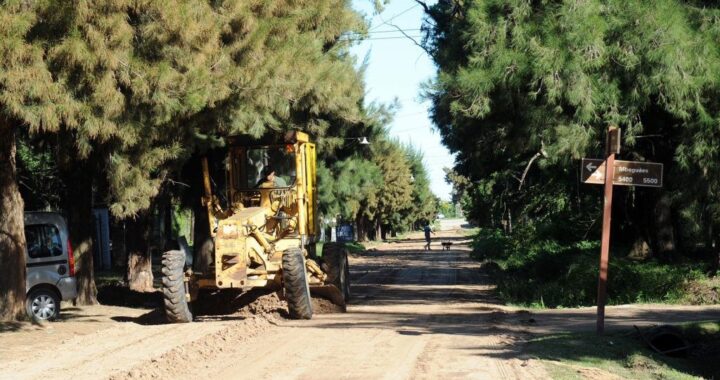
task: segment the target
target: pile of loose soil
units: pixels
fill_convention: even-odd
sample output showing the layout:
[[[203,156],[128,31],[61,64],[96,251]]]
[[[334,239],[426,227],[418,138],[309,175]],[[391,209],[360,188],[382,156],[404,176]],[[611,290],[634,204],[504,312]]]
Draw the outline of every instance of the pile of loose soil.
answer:
[[[287,302],[279,297],[278,292],[272,292],[262,289],[258,289],[242,293],[243,292],[224,291],[213,294],[205,294],[199,297],[194,308],[197,316],[204,316],[208,317],[226,315],[244,317],[256,316],[260,315],[287,318],[289,317]],[[343,306],[336,305],[326,299],[313,296],[312,300],[314,314],[322,314],[341,313],[346,310]]]
[[[241,347],[240,343],[244,342],[257,336],[269,329],[272,323],[266,316],[253,316],[238,322],[234,323],[218,332],[206,336],[196,341],[175,348],[158,357],[150,359],[137,365],[131,370],[112,375],[110,380],[171,378],[183,375],[192,370],[202,367],[203,362],[223,356],[233,356],[238,354],[229,352],[228,348]],[[228,342],[233,343],[228,346]]]
[[[287,303],[279,298],[278,293],[272,293],[259,296],[254,301],[242,308],[239,312],[242,315],[277,315],[285,317],[285,316],[289,315]]]
[[[313,310],[314,314],[326,314],[341,313],[345,312],[345,307],[337,305],[326,299],[317,297],[312,297]]]
[[[234,316],[247,317],[259,315],[271,315],[285,317],[288,315],[287,304],[279,298],[276,292],[271,292],[264,289],[256,289],[244,293],[240,291],[226,290],[213,293],[201,293],[198,298],[193,307],[197,316]]]

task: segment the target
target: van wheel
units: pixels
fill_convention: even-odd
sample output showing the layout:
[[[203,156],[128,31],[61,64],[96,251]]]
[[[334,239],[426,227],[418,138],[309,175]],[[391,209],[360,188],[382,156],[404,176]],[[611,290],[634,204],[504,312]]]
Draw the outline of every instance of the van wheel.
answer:
[[[291,248],[283,252],[282,260],[283,278],[285,293],[287,299],[290,316],[295,319],[311,319],[313,313],[310,292],[306,273],[305,258],[301,249],[297,248]]]
[[[175,251],[168,251],[163,254],[162,265],[162,270],[163,276],[162,278],[165,314],[169,323],[185,323],[192,322],[192,315],[187,300],[184,279],[184,275],[185,253],[176,249]]]
[[[53,291],[46,288],[41,288],[32,291],[28,296],[26,302],[26,310],[29,317],[34,320],[39,321],[50,321],[54,320],[59,316],[60,310],[60,297]]]

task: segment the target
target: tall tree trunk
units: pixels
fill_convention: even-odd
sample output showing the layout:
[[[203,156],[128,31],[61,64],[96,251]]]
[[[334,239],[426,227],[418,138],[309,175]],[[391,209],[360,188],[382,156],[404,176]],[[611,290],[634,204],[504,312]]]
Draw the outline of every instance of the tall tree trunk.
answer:
[[[362,213],[358,213],[358,215],[356,219],[357,241],[358,241],[362,242],[367,241],[366,218]]]
[[[362,218],[360,214],[356,215],[355,229],[354,233],[355,237],[356,242],[357,241],[361,241],[362,229]]]
[[[664,259],[670,259],[675,250],[675,244],[674,229],[672,217],[671,201],[670,196],[667,192],[663,192],[658,199],[655,206],[655,241],[657,257]]]
[[[96,226],[92,209],[93,205],[93,189],[100,172],[100,158],[94,155],[86,159],[81,159],[76,155],[74,136],[70,134],[61,134],[59,142],[57,159],[62,179],[65,185],[64,204],[64,213],[68,221],[69,235],[74,254],[78,295],[74,304],[83,305],[90,305],[97,304],[97,290],[95,282],[94,253],[93,247],[95,238]]]
[[[720,247],[718,247],[718,241],[720,241],[720,237],[718,235],[718,229],[716,225],[707,217],[707,224],[706,231],[707,235],[706,240],[706,249],[708,250],[711,270],[711,276],[717,276],[720,269]]]
[[[0,320],[16,320],[24,317],[25,298],[26,294],[25,283],[26,272],[25,251],[26,244],[24,230],[24,204],[16,182],[16,131],[7,120],[0,116],[0,262],[3,266],[0,270]]]
[[[125,268],[128,262],[125,241],[126,243],[126,231],[125,226],[126,222],[121,220],[119,221],[111,216],[111,223],[110,230],[112,245],[112,264],[114,268]],[[128,280],[126,276],[124,280]]]
[[[134,291],[143,292],[150,292],[154,291],[151,255],[148,244],[150,225],[149,211],[147,209],[134,219],[126,222],[127,233],[126,240],[126,246],[128,254],[128,267],[127,276],[129,288]]]
[[[375,241],[380,240],[382,240],[382,227],[380,217],[378,216],[375,221],[375,232],[374,239]]]
[[[92,170],[75,170],[65,175],[67,189],[65,210],[69,225],[69,232],[76,264],[76,276],[78,287],[78,296],[75,302],[80,305],[90,305],[97,304],[97,291],[94,274],[94,253],[93,246],[95,231],[93,220],[92,203],[92,181]]]
[[[361,241],[365,242],[369,240],[369,236],[370,222],[368,217],[363,217],[362,220],[362,234],[360,237],[360,241]]]

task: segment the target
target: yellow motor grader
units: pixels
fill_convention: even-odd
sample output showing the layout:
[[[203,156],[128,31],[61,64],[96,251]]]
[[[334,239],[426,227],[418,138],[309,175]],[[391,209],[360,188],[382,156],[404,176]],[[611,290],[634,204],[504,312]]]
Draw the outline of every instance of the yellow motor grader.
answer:
[[[319,259],[314,250],[319,230],[317,207],[316,164],[316,149],[306,133],[289,131],[280,142],[255,146],[240,138],[231,139],[224,165],[226,207],[221,206],[218,195],[214,194],[207,158],[202,159],[204,197],[202,201],[207,210],[209,220],[210,244],[197,255],[192,266],[186,264],[186,254],[179,250],[164,252],[162,263],[164,303],[167,321],[175,323],[192,321],[191,303],[208,290],[240,289],[244,291],[259,288],[276,290],[287,300],[290,316],[297,319],[310,319],[313,314],[310,292],[321,295],[344,307],[350,296],[349,271],[346,251],[341,244],[326,243]]]

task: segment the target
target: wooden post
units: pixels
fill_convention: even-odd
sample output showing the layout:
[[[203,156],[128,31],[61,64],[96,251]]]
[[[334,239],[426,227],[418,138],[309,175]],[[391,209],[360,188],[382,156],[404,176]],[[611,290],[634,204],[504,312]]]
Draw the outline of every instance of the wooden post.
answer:
[[[614,126],[610,126],[607,132],[605,170],[603,221],[601,243],[601,251],[599,272],[597,302],[597,334],[601,335],[604,331],[605,306],[607,294],[607,286],[609,255],[612,204],[615,155],[619,151],[620,129]]]

